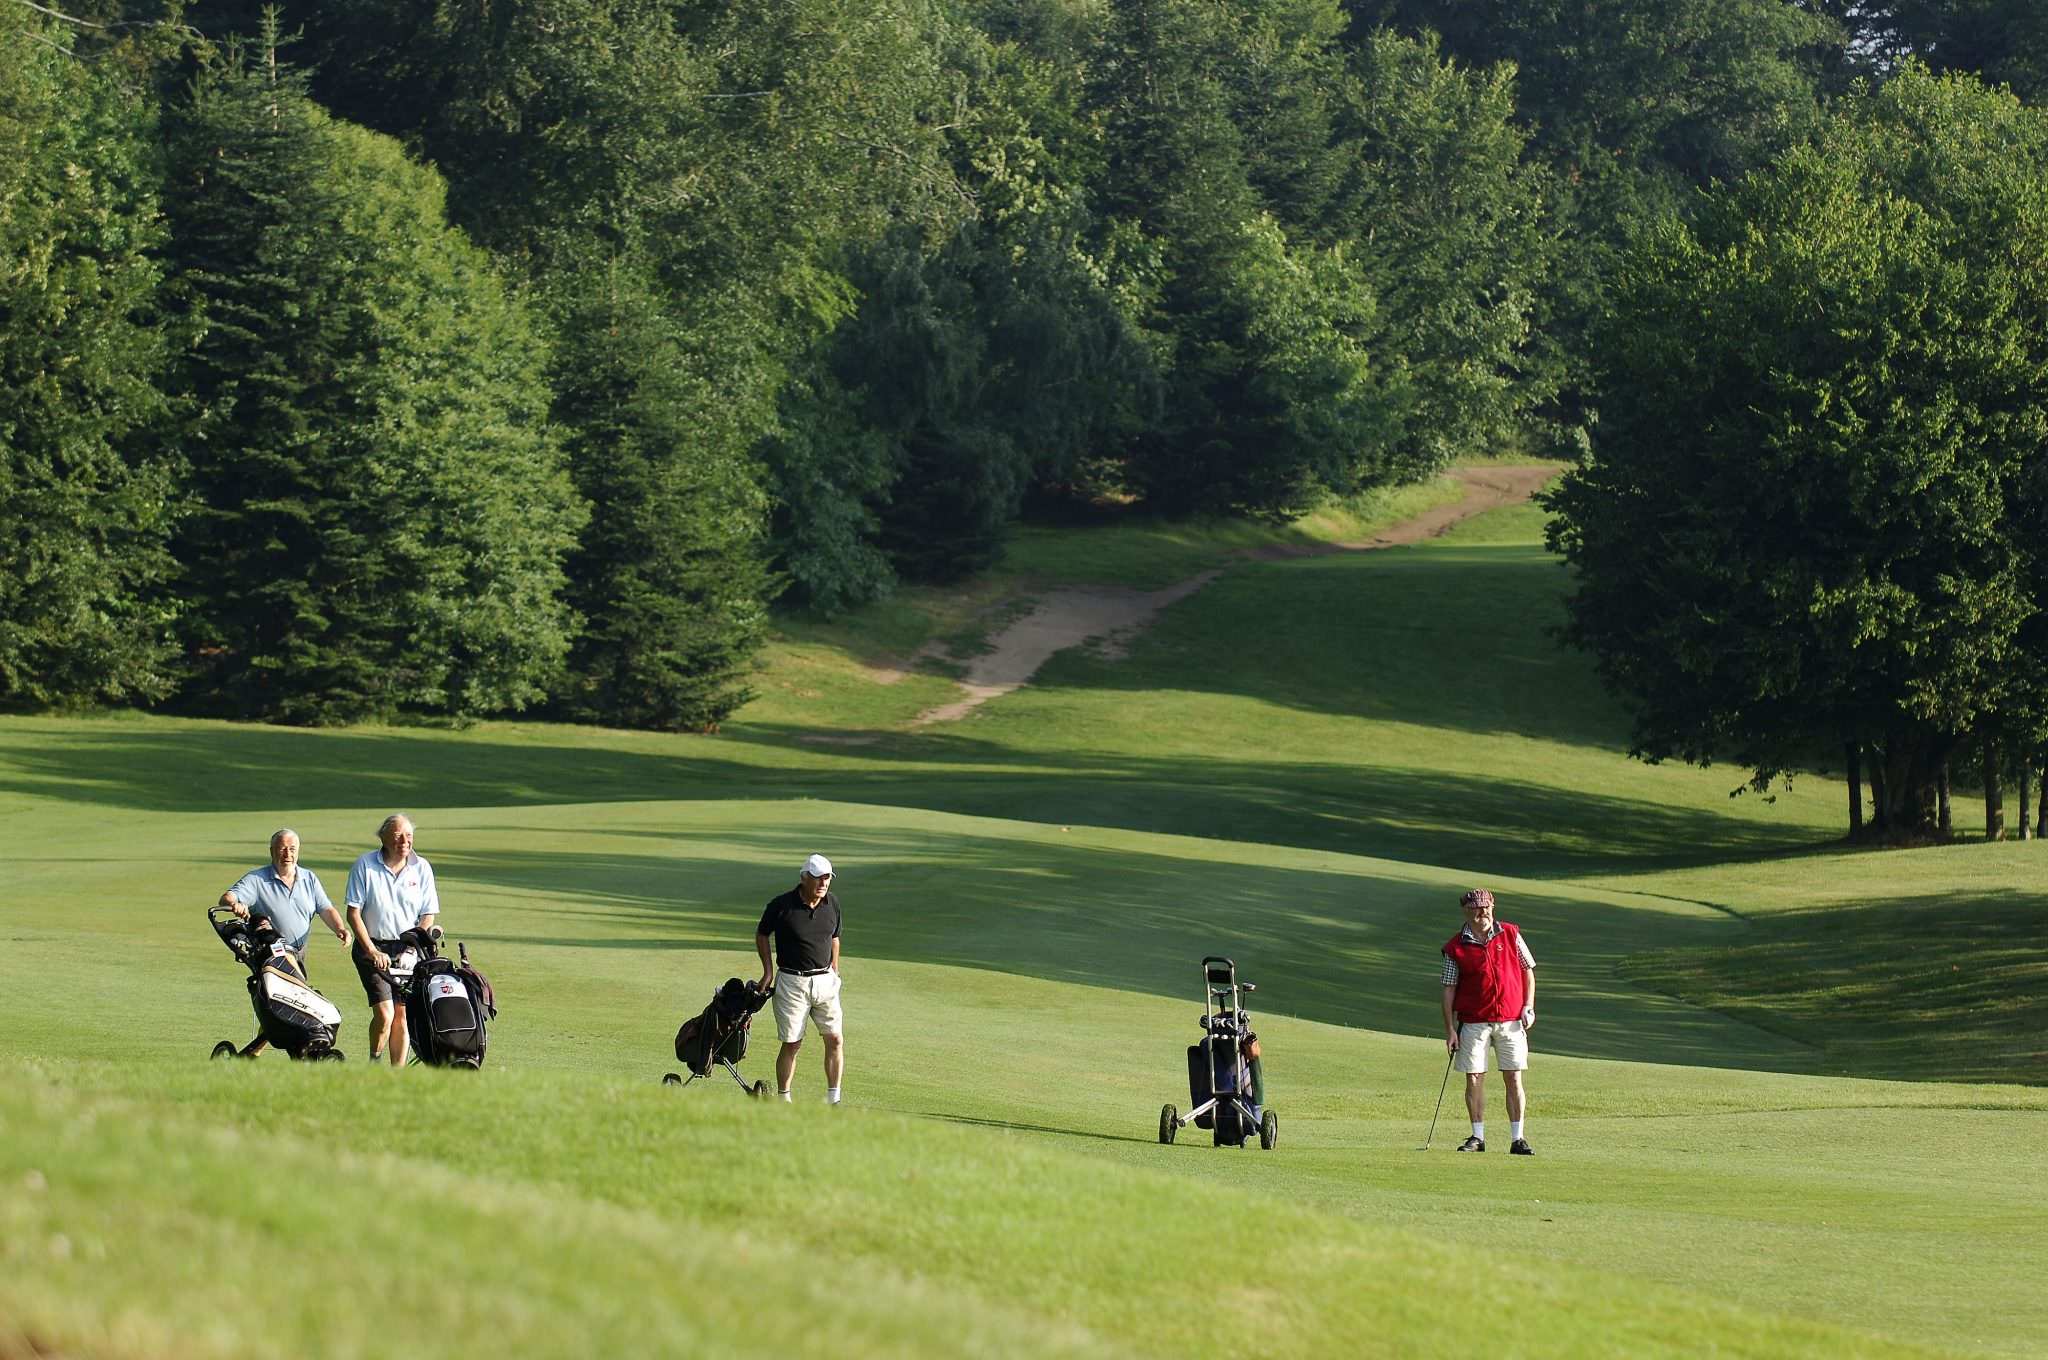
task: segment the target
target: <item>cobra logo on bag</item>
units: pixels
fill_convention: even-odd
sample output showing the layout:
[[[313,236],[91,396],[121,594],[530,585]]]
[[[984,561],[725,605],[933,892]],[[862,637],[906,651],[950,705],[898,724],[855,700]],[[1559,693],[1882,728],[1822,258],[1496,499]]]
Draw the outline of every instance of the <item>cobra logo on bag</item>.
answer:
[[[262,976],[263,993],[267,1001],[307,1016],[326,1026],[338,1026],[341,1019],[339,1011],[325,998],[311,988],[267,968]]]

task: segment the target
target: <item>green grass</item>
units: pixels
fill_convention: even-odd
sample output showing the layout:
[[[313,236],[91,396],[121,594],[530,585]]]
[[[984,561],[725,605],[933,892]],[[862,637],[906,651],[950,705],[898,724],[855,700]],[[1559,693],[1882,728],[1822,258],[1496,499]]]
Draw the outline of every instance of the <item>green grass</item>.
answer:
[[[1175,1355],[1215,1348],[1274,1354],[2037,1354],[2048,1310],[2023,1283],[2047,1267],[2048,1062],[2040,1050],[2039,845],[1844,852],[1839,785],[1808,777],[1774,801],[1726,796],[1741,775],[1627,761],[1624,719],[1547,636],[1563,582],[1525,511],[1488,515],[1417,549],[1233,566],[1115,660],[1068,653],[1029,687],[948,728],[910,725],[949,685],[931,674],[882,685],[861,658],[963,626],[940,610],[792,628],[752,704],[714,738],[519,725],[310,731],[132,717],[0,720],[0,1356],[384,1354],[435,1325],[531,1354]],[[442,880],[446,924],[494,978],[504,1007],[485,1074],[395,1073],[362,1063],[363,1002],[337,944],[314,938],[312,975],[344,1009],[348,1065],[206,1064],[207,1048],[250,1027],[238,972],[200,912],[286,823],[332,890],[393,807],[411,811]],[[821,1108],[816,1052],[804,1053],[796,1108],[746,1102],[726,1079],[665,1090],[672,1032],[726,974],[749,972],[754,916],[813,848],[838,862],[848,919],[849,1109]],[[1531,1130],[1538,1158],[1457,1157],[1458,1092],[1420,1153],[1443,1074],[1433,956],[1469,883],[1491,884],[1543,963]],[[1251,980],[1283,1142],[1273,1153],[1155,1142],[1160,1103],[1182,1104],[1202,954],[1230,953]],[[1159,550],[1074,534],[1043,553],[1072,567]],[[773,1044],[764,1025],[745,1070],[765,1075]]]
[[[1311,549],[1331,544],[1362,541],[1388,525],[1460,499],[1461,487],[1447,476],[1429,482],[1372,491],[1322,507],[1285,526],[1211,517],[1174,523],[1145,519],[1082,532],[1026,526],[1015,533],[1000,565],[1001,575],[1041,584],[1104,583],[1156,590],[1222,564],[1247,550],[1281,548]]]
[[[1285,526],[1210,517],[1172,523],[1147,516],[1113,519],[1086,531],[1026,526],[1015,531],[996,570],[948,587],[912,586],[899,589],[891,598],[828,621],[799,613],[778,618],[778,638],[813,664],[819,651],[894,665],[940,637],[986,631],[1010,603],[1050,587],[1075,584],[1105,584],[1156,590],[1226,564],[1250,550],[1309,549],[1365,539],[1390,524],[1459,500],[1462,488],[1448,475],[1411,486],[1377,489],[1330,503]],[[771,691],[784,692],[790,654],[779,647],[763,679]]]

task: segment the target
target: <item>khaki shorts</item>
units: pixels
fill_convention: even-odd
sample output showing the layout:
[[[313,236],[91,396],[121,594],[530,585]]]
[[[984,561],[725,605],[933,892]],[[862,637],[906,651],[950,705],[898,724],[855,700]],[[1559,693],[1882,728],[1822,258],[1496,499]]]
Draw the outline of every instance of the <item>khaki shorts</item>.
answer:
[[[840,1001],[841,979],[839,974],[828,971],[809,976],[783,972],[778,974],[773,985],[774,998],[773,1002],[779,1039],[784,1043],[798,1043],[803,1037],[807,1020],[814,1022],[822,1035],[838,1035],[842,1030],[842,1016]]]
[[[1485,1073],[1488,1069],[1487,1046],[1491,1043],[1499,1059],[1501,1071],[1522,1071],[1528,1067],[1527,1041],[1522,1021],[1515,1020],[1503,1022],[1471,1022],[1461,1024],[1459,1048],[1453,1065],[1461,1074]]]

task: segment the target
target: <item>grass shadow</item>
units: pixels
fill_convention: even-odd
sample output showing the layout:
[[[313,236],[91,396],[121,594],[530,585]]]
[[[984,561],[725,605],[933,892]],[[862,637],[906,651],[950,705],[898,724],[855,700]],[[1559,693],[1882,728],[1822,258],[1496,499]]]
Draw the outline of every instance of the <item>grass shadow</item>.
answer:
[[[1817,1045],[1827,1074],[1923,1080],[2048,1083],[2048,955],[2039,945],[2041,925],[2048,916],[2048,893],[1947,893],[1775,914],[1761,919],[1740,942],[1658,949],[1620,961],[1617,972],[1631,982]]]
[[[1731,819],[1719,813],[1502,775],[1187,754],[1029,753],[958,732],[891,737],[872,746],[807,750],[777,734],[751,730],[714,738],[667,737],[577,729],[501,728],[466,734],[400,730],[319,731],[199,722],[23,723],[0,723],[0,793],[157,812],[249,812],[272,820],[294,809],[507,807],[638,801],[816,798],[1064,825],[1087,825],[1335,851],[1519,877],[1559,877],[1688,867],[1785,853],[1815,844],[1810,828]]]
[[[871,959],[985,971],[1200,1002],[1199,959],[1214,953],[1235,958],[1245,979],[1259,983],[1258,1012],[1422,1036],[1439,1030],[1438,949],[1456,927],[1454,896],[1439,882],[1338,870],[1273,866],[1088,845],[952,832],[945,837],[945,869],[934,872],[929,833],[869,828],[849,851],[841,886],[849,964]],[[760,906],[789,885],[790,869],[778,866],[789,841],[787,828],[720,826],[717,852],[694,850],[689,837],[624,844],[612,854],[562,856],[496,845],[436,857],[442,879],[483,900],[508,891],[558,899],[596,874],[609,885],[603,903],[500,920],[495,938],[528,945],[730,954],[691,980],[691,989],[749,969]],[[1541,962],[1546,1014],[1545,1051],[1589,1057],[1793,1070],[1810,1069],[1816,1056],[1801,1045],[1693,1006],[1619,984],[1616,970],[1631,954],[1674,941],[1705,945],[1743,932],[1740,923],[1695,909],[1665,910],[1524,887],[1503,912],[1525,928]]]
[[[972,1117],[941,1111],[908,1111],[925,1117],[957,1125],[1050,1135],[1086,1140],[1092,1142],[1111,1142],[1148,1143],[1155,1141],[1124,1134],[1116,1134],[1015,1122],[998,1119]]]

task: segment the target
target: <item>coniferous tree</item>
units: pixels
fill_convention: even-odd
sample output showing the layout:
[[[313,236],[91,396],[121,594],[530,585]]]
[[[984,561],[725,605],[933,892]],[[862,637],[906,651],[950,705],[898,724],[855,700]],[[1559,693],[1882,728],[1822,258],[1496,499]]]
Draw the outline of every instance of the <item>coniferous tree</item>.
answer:
[[[1403,477],[1427,476],[1462,454],[1502,447],[1531,410],[1554,395],[1556,372],[1530,358],[1538,294],[1559,247],[1544,222],[1546,176],[1523,159],[1527,133],[1515,124],[1514,85],[1509,67],[1475,71],[1443,58],[1434,40],[1414,42],[1380,30],[1356,48],[1353,122],[1343,130],[1349,155],[1346,179],[1326,215],[1354,239],[1379,303],[1379,325],[1371,344],[1383,387],[1398,397],[1399,429],[1389,460]]]
[[[1162,420],[1123,442],[1123,455],[1133,487],[1159,509],[1298,514],[1329,488],[1349,490],[1385,475],[1377,461],[1392,433],[1393,404],[1374,386],[1367,355],[1376,304],[1357,264],[1343,247],[1289,239],[1288,227],[1271,213],[1252,173],[1248,109],[1237,100],[1245,64],[1235,15],[1186,0],[1148,0],[1112,11],[1089,99],[1106,132],[1097,210],[1131,241],[1133,317],[1163,374]]]
[[[803,0],[767,7],[722,2],[681,6],[626,0],[542,0],[515,6],[418,6],[390,0],[333,0],[309,16],[322,93],[339,108],[419,145],[455,177],[456,217],[532,278],[562,345],[557,408],[593,515],[571,563],[585,631],[575,649],[568,707],[585,718],[654,727],[712,727],[743,698],[767,591],[765,471],[756,446],[775,429],[778,393],[791,367],[852,301],[834,267],[896,215],[916,217],[952,191],[922,111],[933,95],[942,13],[924,0]]]
[[[68,55],[70,35],[19,6],[0,7],[0,363],[0,704],[11,706],[158,698],[170,687],[167,584],[174,467],[155,438],[168,409],[160,386],[167,352],[156,299],[160,276],[152,120],[144,105]]]
[[[385,139],[331,121],[305,96],[302,77],[278,61],[274,30],[250,61],[238,53],[201,75],[174,123],[173,249],[181,284],[203,329],[187,377],[201,410],[190,484],[196,504],[178,540],[189,598],[190,699],[202,709],[296,721],[341,721],[414,712],[468,715],[526,705],[554,681],[568,641],[560,561],[581,516],[544,413],[545,351],[482,257],[444,224],[439,182]]]
[[[579,272],[575,294],[558,294],[554,303],[563,338],[556,371],[557,411],[567,428],[576,483],[595,511],[570,564],[571,598],[587,619],[571,658],[572,678],[564,699],[571,713],[589,720],[654,729],[711,730],[751,695],[746,680],[765,629],[765,602],[771,591],[761,539],[767,517],[759,470],[746,455],[710,456],[712,450],[745,448],[733,432],[704,430],[699,418],[718,409],[715,372],[707,372],[670,316],[658,286],[625,260],[608,269]]]
[[[1817,60],[1840,30],[1788,0],[1465,0],[1454,6],[1431,0],[1350,0],[1358,42],[1383,23],[1411,36],[1436,31],[1450,57],[1479,67],[1513,64],[1518,121],[1531,132],[1531,154],[1552,171],[1547,187],[1548,229],[1563,242],[1545,273],[1524,363],[1561,398],[1541,412],[1542,432],[1573,451],[1581,446],[1598,404],[1589,368],[1592,332],[1607,309],[1604,291],[1635,225],[1690,206],[1693,191],[1717,179],[1732,179],[1809,134],[1819,115]]]

